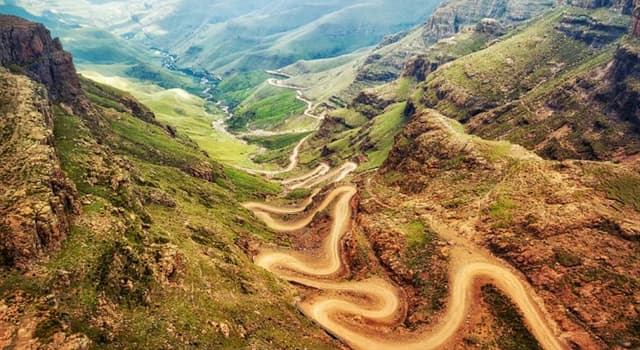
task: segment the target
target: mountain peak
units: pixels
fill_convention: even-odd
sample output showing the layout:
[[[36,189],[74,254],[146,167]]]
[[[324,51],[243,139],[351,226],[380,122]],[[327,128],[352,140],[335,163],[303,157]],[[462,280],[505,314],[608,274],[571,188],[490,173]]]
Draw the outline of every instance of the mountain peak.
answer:
[[[14,16],[0,15],[0,65],[4,66],[17,73],[21,73],[42,84],[46,87],[52,100],[56,102],[66,102],[78,111],[86,111],[89,107],[88,101],[82,92],[71,54],[63,50],[62,44],[58,38],[54,39],[44,25],[36,23]]]

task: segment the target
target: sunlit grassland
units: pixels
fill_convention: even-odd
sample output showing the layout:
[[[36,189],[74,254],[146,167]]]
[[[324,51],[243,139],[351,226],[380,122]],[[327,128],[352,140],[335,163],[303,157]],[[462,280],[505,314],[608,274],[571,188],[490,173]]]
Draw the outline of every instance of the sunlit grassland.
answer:
[[[108,76],[96,71],[82,70],[81,74],[92,80],[109,85],[130,93],[151,109],[160,121],[176,127],[179,133],[183,133],[195,142],[215,160],[231,165],[250,166],[256,166],[250,159],[251,155],[259,151],[258,146],[248,144],[223,131],[213,128],[212,123],[223,119],[225,115],[204,100],[181,89],[164,89],[156,85],[118,76]],[[113,73],[117,72],[121,67],[113,67]]]

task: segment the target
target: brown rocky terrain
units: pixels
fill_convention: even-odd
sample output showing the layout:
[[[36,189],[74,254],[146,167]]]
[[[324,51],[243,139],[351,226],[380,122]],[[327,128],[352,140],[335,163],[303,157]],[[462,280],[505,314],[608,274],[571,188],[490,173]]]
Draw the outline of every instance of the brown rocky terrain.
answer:
[[[89,107],[88,102],[81,90],[72,57],[69,53],[63,50],[60,40],[52,38],[50,32],[41,24],[34,23],[14,16],[0,15],[0,65],[4,66],[17,73],[23,73],[46,87],[52,100],[56,102],[66,102],[75,110],[82,112],[87,112]]]
[[[40,257],[54,249],[58,249],[70,230],[73,215],[79,212],[75,185],[68,180],[60,165],[53,141],[53,111],[46,96],[47,91],[27,78],[0,71],[0,96],[2,116],[0,120],[0,128],[3,140],[0,155],[0,183],[3,190],[0,194],[0,265],[24,267],[29,260]]]
[[[636,0],[636,5],[634,10],[633,13],[633,19],[632,34],[636,37],[640,37],[640,4]]]
[[[603,0],[605,1],[597,0],[566,0],[558,2],[561,4],[566,4],[579,7],[588,8],[594,8],[609,7],[615,10],[626,14],[630,14],[633,9],[633,4],[634,0]]]
[[[393,207],[401,202],[407,207],[423,208],[422,218],[442,237],[470,242],[503,259],[522,272],[544,300],[548,310],[561,328],[563,336],[577,349],[634,348],[640,344],[637,328],[640,313],[638,292],[640,267],[638,263],[640,215],[638,207],[637,186],[640,182],[638,164],[618,165],[573,161],[557,162],[545,161],[518,146],[487,141],[461,133],[459,126],[436,111],[424,109],[416,113],[412,121],[396,139],[394,147],[377,181],[403,193],[394,195],[393,190],[384,193],[384,201]]]
[[[238,209],[240,199],[262,197],[277,190],[278,186],[215,162],[192,141],[173,128],[157,121],[153,112],[125,92],[78,77],[70,57],[43,26],[10,16],[0,16],[0,126],[0,328],[0,348],[64,349],[109,348],[273,348],[294,349],[303,347],[335,348],[337,343],[314,327],[295,311],[293,289],[256,269],[240,246],[248,240],[270,240],[268,230],[250,220],[248,213]]]
[[[474,26],[485,18],[498,19],[505,24],[512,23],[529,19],[538,15],[549,9],[553,6],[553,1],[537,0],[518,0],[484,1],[470,3],[463,0],[451,0],[443,3],[434,13],[424,25],[422,37],[424,38],[425,42],[434,43],[441,39],[451,37],[462,31]]]

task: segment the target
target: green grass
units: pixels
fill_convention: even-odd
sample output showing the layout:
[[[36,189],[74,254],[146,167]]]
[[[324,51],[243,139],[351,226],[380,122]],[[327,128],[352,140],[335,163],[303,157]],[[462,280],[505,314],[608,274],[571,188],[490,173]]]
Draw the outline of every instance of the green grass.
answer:
[[[306,104],[296,99],[296,94],[295,90],[274,87],[270,86],[263,86],[241,104],[235,111],[235,116],[227,122],[231,130],[264,129],[270,130],[282,124],[288,119],[303,113],[306,108]]]
[[[407,234],[406,240],[407,244],[410,249],[421,248],[428,244],[431,244],[437,236],[435,232],[426,224],[421,220],[418,219],[411,222],[406,225],[405,230]]]
[[[609,199],[617,201],[622,204],[636,209],[636,210],[640,211],[640,176],[633,173],[614,173],[602,167],[591,170],[600,183],[600,187],[607,195]]]
[[[239,105],[252,94],[254,90],[268,79],[271,76],[263,71],[252,71],[250,72],[238,73],[220,82],[215,91],[216,97],[218,97],[228,105],[234,108]]]
[[[554,28],[567,13],[584,12],[584,10],[562,8],[526,25],[503,40],[484,50],[465,56],[446,68],[431,76],[428,86],[432,87],[443,83],[452,86],[469,95],[480,97],[484,100],[498,103],[519,97],[541,82],[557,77],[549,62],[562,65],[562,72],[570,71],[601,52],[590,48],[587,44],[567,37]],[[463,120],[469,117],[469,111],[460,106],[450,105],[451,101],[436,101],[431,98],[431,103],[449,115]],[[514,51],[514,47],[520,48]]]
[[[250,142],[256,144],[271,150],[276,150],[288,147],[297,144],[301,140],[312,133],[310,132],[305,132],[303,133],[296,133],[280,135],[270,136],[249,136],[244,139]]]
[[[509,227],[512,223],[513,210],[516,208],[516,204],[509,198],[505,195],[500,194],[496,200],[489,208],[489,214],[494,221],[494,228],[505,228]]]
[[[26,313],[35,310],[50,312],[36,326],[36,335],[45,341],[60,329],[86,334],[97,348],[160,348],[167,344],[194,344],[207,348],[243,348],[257,344],[261,347],[300,348],[305,346],[321,349],[330,348],[330,344],[317,335],[321,333],[295,309],[293,294],[288,287],[263,270],[256,267],[236,243],[248,240],[269,241],[276,237],[265,226],[255,221],[250,212],[240,209],[240,201],[281,193],[280,186],[232,168],[226,168],[214,184],[192,177],[180,169],[182,163],[206,158],[192,143],[169,137],[160,126],[147,124],[127,114],[103,107],[104,119],[99,131],[91,129],[93,124],[82,118],[66,114],[56,107],[55,142],[64,169],[78,186],[81,195],[91,194],[82,214],[61,249],[43,264],[39,275],[0,273],[0,297],[4,298],[20,291],[31,302],[26,305]],[[122,168],[118,184],[129,197],[120,199],[120,192],[111,188],[113,176],[100,174],[111,170],[100,166],[99,157],[107,164],[114,164],[115,155],[127,158],[127,166]],[[163,271],[154,272],[164,254],[175,254],[176,270],[169,277],[178,285],[166,284],[157,278]],[[162,192],[174,202],[174,207],[145,202],[145,192]],[[129,208],[136,202],[144,202],[144,210],[151,219],[144,226],[138,213]],[[123,321],[124,327],[114,328],[93,322],[103,316]],[[211,326],[212,322],[229,324],[232,333],[228,338]],[[40,303],[38,298],[50,294],[56,297],[55,307]],[[248,333],[246,337],[240,336],[240,326]],[[97,137],[102,140],[101,144],[89,142]],[[108,303],[109,311],[106,315],[102,305]],[[97,175],[91,183],[87,181],[91,174]],[[121,281],[131,281],[131,288]]]
[[[309,189],[297,189],[290,192],[286,195],[286,199],[291,200],[300,200],[308,198],[311,194],[311,190]]]
[[[356,128],[361,126],[367,123],[368,119],[360,113],[352,109],[343,108],[332,111],[329,116],[337,119],[343,123],[347,126],[351,128]]]
[[[369,137],[375,145],[375,149],[366,153],[368,160],[362,164],[360,170],[364,171],[375,168],[380,167],[387,157],[393,145],[395,135],[399,133],[407,121],[403,113],[406,107],[406,103],[399,103],[389,107],[385,113],[375,118],[368,134]]]
[[[158,120],[176,127],[179,134],[187,137],[197,143],[200,148],[207,152],[212,159],[227,164],[249,167],[258,167],[250,159],[253,154],[259,149],[254,145],[247,144],[226,133],[216,130],[211,126],[213,121],[220,120],[224,117],[221,111],[212,110],[213,106],[207,105],[206,101],[181,89],[166,90],[154,84],[145,83],[119,76],[106,76],[94,71],[82,71],[83,75],[95,81],[113,86],[130,93],[151,109],[155,113]]]
[[[506,296],[493,286],[487,285],[482,288],[482,295],[484,300],[489,306],[490,311],[496,320],[494,325],[494,329],[499,336],[495,340],[496,345],[501,349],[506,350],[541,350],[542,348],[534,337],[528,330],[521,315],[514,305],[509,300]]]
[[[254,176],[232,167],[225,168],[225,173],[227,177],[234,185],[241,198],[250,198],[256,193],[275,195],[281,192],[282,188],[276,184],[265,180],[260,177]]]

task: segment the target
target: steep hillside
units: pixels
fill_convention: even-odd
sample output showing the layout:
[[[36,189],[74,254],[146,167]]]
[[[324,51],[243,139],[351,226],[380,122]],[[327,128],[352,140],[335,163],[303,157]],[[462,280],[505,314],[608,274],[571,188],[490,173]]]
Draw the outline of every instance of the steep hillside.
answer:
[[[358,55],[344,56],[346,62],[339,65],[329,65],[317,64],[313,70],[298,70],[299,63],[286,68],[282,71],[294,76],[290,81],[294,84],[309,87],[308,95],[333,107],[342,107],[357,95],[362,89],[369,88],[396,80],[402,75],[408,60],[415,56],[421,56],[409,64],[427,64],[430,71],[447,62],[481,49],[517,24],[537,16],[552,8],[554,3],[550,1],[503,1],[469,2],[465,0],[442,2],[424,24],[410,30],[387,36],[375,47]],[[319,71],[317,67],[326,67]],[[420,74],[418,78],[425,80]],[[334,64],[340,61],[334,59]]]
[[[414,207],[418,216],[442,238],[450,241],[451,251],[470,242],[496,255],[522,272],[544,300],[550,314],[557,322],[563,337],[576,349],[634,348],[640,344],[640,335],[637,329],[639,310],[629,306],[636,303],[638,284],[638,229],[640,221],[638,164],[616,165],[609,163],[574,161],[556,162],[543,160],[531,152],[510,143],[489,141],[465,134],[458,123],[433,110],[418,108],[411,121],[396,138],[391,152],[382,169],[366,189],[391,209],[403,204],[407,213]],[[471,327],[467,336],[482,340],[485,336]]]
[[[39,15],[53,12],[64,15],[69,22],[101,28],[133,41],[161,48],[179,56],[179,66],[205,68],[220,73],[268,68],[278,68],[301,59],[329,57],[347,53],[356,49],[376,44],[383,36],[409,28],[423,21],[437,5],[437,1],[406,1],[400,6],[390,1],[325,1],[321,2],[282,0],[275,1],[257,0],[240,3],[233,1],[211,1],[206,3],[190,0],[161,0],[132,6],[126,1],[95,2],[47,1],[18,1],[14,4]],[[98,17],[91,17],[89,13],[103,13]]]
[[[560,159],[570,158],[623,160],[638,153],[636,104],[632,102],[637,94],[637,56],[636,39],[625,39],[630,23],[630,17],[606,8],[596,9],[562,8],[534,22],[486,49],[458,60],[428,77],[422,89],[424,103],[466,124],[471,132],[488,138],[509,140],[533,150],[547,158]]]
[[[336,342],[313,327],[294,307],[294,291],[254,266],[244,251],[256,242],[272,241],[272,233],[253,221],[249,213],[239,209],[239,201],[277,193],[280,187],[215,162],[174,128],[157,121],[153,113],[130,96],[118,90],[71,75],[73,65],[48,58],[49,50],[28,50],[47,72],[69,71],[68,80],[56,80],[50,87],[29,79],[30,69],[16,69],[27,76],[0,69],[1,133],[0,150],[0,183],[3,189],[0,200],[0,348],[153,348],[176,347],[232,348],[334,348]],[[1,32],[21,33],[17,38],[4,36],[1,57],[20,57],[7,54],[6,47],[21,47],[21,37],[32,43],[54,42],[41,27],[19,19],[0,16]],[[72,109],[63,94],[60,101],[52,99],[59,90],[57,86],[78,86],[72,95],[84,101],[87,110]],[[20,61],[5,61],[1,62],[13,70]]]
[[[54,116],[47,99],[47,91],[25,77],[12,75],[3,71],[0,89],[2,118],[0,120],[2,135],[0,178],[3,190],[0,211],[0,265],[24,267],[30,260],[59,248],[69,232],[71,224],[71,216],[78,213],[77,193],[74,184],[70,182],[61,168],[54,146],[52,129]]]

